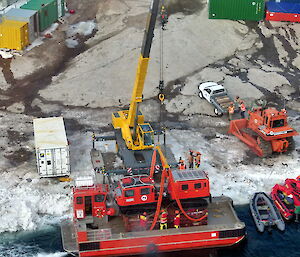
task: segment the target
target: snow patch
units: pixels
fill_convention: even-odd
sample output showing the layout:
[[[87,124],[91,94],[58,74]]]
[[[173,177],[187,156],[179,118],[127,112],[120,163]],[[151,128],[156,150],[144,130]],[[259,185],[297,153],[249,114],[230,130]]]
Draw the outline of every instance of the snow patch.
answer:
[[[58,28],[59,24],[57,23],[53,23],[49,28],[42,32],[44,33],[42,33],[43,35],[50,34],[51,34]]]
[[[12,58],[13,57],[13,53],[12,55],[10,52],[8,52],[1,50],[0,53],[1,57],[5,59]]]
[[[0,232],[12,232],[24,230],[34,230],[43,225],[47,225],[59,222],[63,216],[70,213],[70,185],[67,183],[61,183],[54,179],[40,179],[36,171],[32,172],[25,169],[26,165],[8,171],[1,174],[0,189]]]
[[[68,47],[69,48],[73,48],[77,47],[79,43],[78,42],[77,40],[73,38],[70,38],[65,40],[67,48]]]
[[[70,25],[67,31],[66,32],[67,39],[65,41],[67,47],[70,48],[74,48],[78,46],[79,44],[79,43],[76,37],[79,35],[83,36],[87,36],[92,34],[92,33],[96,27],[96,25],[94,21],[90,20],[85,22],[80,22],[76,24]]]
[[[30,51],[31,50],[35,47],[40,45],[43,44],[43,39],[44,38],[40,37],[36,39],[26,48],[26,51]]]
[[[39,253],[35,256],[38,257],[60,257],[67,256],[67,253],[59,252],[55,252],[57,253]]]
[[[85,22],[80,22],[76,24],[70,25],[66,33],[67,37],[72,37],[76,35],[77,34],[84,36],[88,36],[88,35],[92,34],[93,31],[96,27],[96,25],[94,21],[90,20]]]

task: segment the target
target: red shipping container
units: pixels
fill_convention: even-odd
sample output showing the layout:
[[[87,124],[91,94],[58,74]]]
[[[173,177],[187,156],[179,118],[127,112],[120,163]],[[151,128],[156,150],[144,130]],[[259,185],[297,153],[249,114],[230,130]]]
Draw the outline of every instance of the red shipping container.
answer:
[[[300,14],[294,13],[290,13],[272,12],[266,11],[266,20],[275,21],[287,21],[296,22],[300,22]]]

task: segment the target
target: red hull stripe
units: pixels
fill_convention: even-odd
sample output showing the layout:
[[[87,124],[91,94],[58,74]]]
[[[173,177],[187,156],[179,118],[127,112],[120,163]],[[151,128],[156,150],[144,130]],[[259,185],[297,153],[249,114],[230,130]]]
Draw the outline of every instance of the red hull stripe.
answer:
[[[219,239],[220,238],[212,239],[206,239],[189,241],[177,242],[171,242],[160,244],[162,243],[156,244],[158,250],[163,252],[168,251],[174,251],[192,249],[210,248],[215,247],[219,247],[230,246],[239,242],[245,237],[243,236],[235,238]],[[115,248],[106,248],[100,247],[103,249],[93,251],[81,252],[79,257],[86,257],[109,256],[120,256],[145,253],[146,249],[146,245],[136,245],[134,246],[127,246]],[[123,245],[128,245],[127,242],[123,241]],[[148,241],[149,245],[152,241]],[[101,244],[106,242],[104,240]]]

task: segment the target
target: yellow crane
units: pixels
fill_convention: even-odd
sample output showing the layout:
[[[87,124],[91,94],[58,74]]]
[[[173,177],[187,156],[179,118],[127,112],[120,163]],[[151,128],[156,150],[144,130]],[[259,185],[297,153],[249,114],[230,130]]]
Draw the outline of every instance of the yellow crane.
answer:
[[[144,122],[144,117],[142,113],[138,110],[138,104],[142,102],[143,98],[143,92],[145,80],[148,68],[149,59],[150,53],[154,32],[159,5],[160,0],[152,0],[151,3],[146,26],[145,32],[136,74],[136,77],[132,94],[129,110],[123,110],[116,112],[112,113],[112,124],[115,129],[121,129],[122,138],[123,138],[128,149],[133,150],[138,150],[153,149],[154,145],[154,132],[150,124]]]

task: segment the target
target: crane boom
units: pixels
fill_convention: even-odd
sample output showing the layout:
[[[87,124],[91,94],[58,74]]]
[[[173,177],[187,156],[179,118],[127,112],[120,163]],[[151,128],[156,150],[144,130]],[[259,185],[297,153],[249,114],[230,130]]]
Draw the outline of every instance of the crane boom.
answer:
[[[138,105],[143,99],[143,93],[144,85],[148,67],[150,52],[154,35],[154,30],[156,22],[160,0],[152,0],[151,3],[146,25],[141,52],[139,59],[134,86],[131,99],[129,110],[125,110],[113,113],[112,118],[112,122],[115,129],[121,129],[123,139],[124,139],[128,149],[137,150],[151,149],[154,147],[154,143],[152,139],[154,133],[149,123],[144,123],[144,117],[138,110]]]

